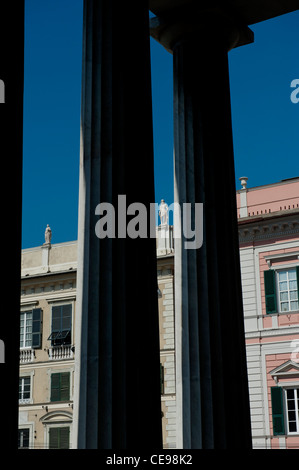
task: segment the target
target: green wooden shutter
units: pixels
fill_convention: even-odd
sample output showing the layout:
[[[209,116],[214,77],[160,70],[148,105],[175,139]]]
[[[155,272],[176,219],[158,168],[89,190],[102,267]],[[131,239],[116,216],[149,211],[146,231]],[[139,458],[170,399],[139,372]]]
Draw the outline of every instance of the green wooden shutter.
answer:
[[[53,306],[52,309],[52,329],[51,327],[52,332],[56,332],[61,331],[61,306]]]
[[[59,448],[62,449],[69,449],[69,442],[70,428],[68,427],[61,427],[60,430],[60,437]]]
[[[264,279],[265,293],[266,309],[266,313],[269,314],[273,313],[277,313],[276,287],[275,282],[275,271],[273,270],[266,270],[268,271],[264,271]]]
[[[42,338],[41,340],[42,334],[42,310],[39,308],[32,310],[32,348],[36,349],[42,347]]]
[[[276,435],[284,435],[285,433],[284,419],[283,398],[283,391],[281,387],[271,387],[271,396],[272,408],[273,430],[273,434]]]
[[[68,427],[54,427],[49,429],[49,449],[69,449],[69,440],[70,428]]]
[[[72,305],[70,304],[66,304],[61,307],[62,312],[61,315],[62,316],[61,321],[61,330],[69,330],[71,329],[72,319]]]
[[[63,401],[68,401],[70,398],[70,373],[66,372],[68,373],[61,373],[60,376],[60,400]]]
[[[51,402],[56,401],[68,401],[70,398],[70,374],[69,372],[65,372],[63,373],[55,373],[51,375]]]
[[[299,266],[297,266],[296,269],[297,284],[298,298],[298,303],[299,301]]]
[[[49,429],[49,449],[59,449],[59,428],[55,427]]]
[[[60,373],[55,373],[51,375],[51,402],[61,401],[60,394]]]

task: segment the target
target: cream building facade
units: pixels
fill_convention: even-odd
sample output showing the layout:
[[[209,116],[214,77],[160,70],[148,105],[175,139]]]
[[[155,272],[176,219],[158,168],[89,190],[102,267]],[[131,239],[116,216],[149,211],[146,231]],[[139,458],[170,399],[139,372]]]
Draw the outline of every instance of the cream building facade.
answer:
[[[51,244],[51,233],[45,233],[46,242],[41,246],[23,250],[22,255],[20,317],[20,363],[19,386],[19,448],[41,449],[76,448],[73,438],[73,406],[76,341],[74,336],[76,316],[77,241],[55,244]],[[174,447],[176,434],[174,326],[174,256],[172,228],[167,225],[164,229],[157,227],[157,268],[161,361],[160,367],[163,444],[165,448]]]
[[[23,250],[22,255],[20,323],[20,367],[19,390],[19,447],[28,448],[70,448],[72,441],[72,423],[75,343],[74,334],[76,306],[76,266],[77,246],[76,242],[51,245],[47,243],[39,247]]]

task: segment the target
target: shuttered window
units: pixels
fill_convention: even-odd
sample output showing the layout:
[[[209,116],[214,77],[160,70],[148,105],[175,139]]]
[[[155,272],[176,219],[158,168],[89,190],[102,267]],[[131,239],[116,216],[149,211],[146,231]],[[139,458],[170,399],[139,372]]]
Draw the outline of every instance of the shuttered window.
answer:
[[[32,314],[32,348],[36,349],[42,347],[42,310],[39,308],[35,309],[33,309]]]
[[[51,334],[47,340],[51,340],[51,345],[54,346],[66,345],[71,344],[71,339],[72,317],[72,304],[64,304],[66,305],[54,306],[52,308],[52,321]]]
[[[20,317],[20,348],[28,348],[32,346],[32,309],[31,311],[21,312]]]
[[[277,313],[276,291],[275,278],[275,271],[273,270],[266,270],[268,271],[264,271],[264,280],[265,292],[266,312],[267,314],[276,313]]]
[[[299,309],[299,266],[285,270],[271,270],[264,271],[265,300],[266,306],[266,313],[268,314],[298,311]]]
[[[278,297],[279,307],[280,312],[298,311],[298,282],[297,271],[294,267],[293,269],[283,270],[277,272]]]
[[[63,427],[53,427],[49,428],[49,449],[69,449],[69,442],[70,428],[65,426]]]
[[[35,349],[42,347],[41,341],[42,333],[42,310],[39,308],[24,312],[21,312],[20,317],[20,348],[29,348],[31,347]]]
[[[283,391],[281,387],[271,387],[271,394],[272,410],[273,430],[273,434],[276,435],[284,435],[285,433],[284,419],[283,396]]]
[[[287,422],[288,430],[288,434],[297,434],[299,431],[299,389],[295,388],[289,388],[285,390],[286,413]]]
[[[68,401],[70,398],[70,373],[68,372],[64,372],[62,373],[55,373],[51,375],[51,402],[64,401]]]

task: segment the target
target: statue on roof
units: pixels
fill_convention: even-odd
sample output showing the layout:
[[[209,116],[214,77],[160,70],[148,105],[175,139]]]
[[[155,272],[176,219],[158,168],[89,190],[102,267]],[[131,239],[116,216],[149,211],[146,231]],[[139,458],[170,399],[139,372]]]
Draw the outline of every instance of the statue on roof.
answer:
[[[49,224],[48,223],[45,231],[45,244],[50,244],[51,242],[52,235],[52,231],[50,227],[49,228]]]
[[[165,202],[164,199],[162,199],[159,208],[159,214],[161,222],[161,225],[167,225],[168,223],[168,206]]]

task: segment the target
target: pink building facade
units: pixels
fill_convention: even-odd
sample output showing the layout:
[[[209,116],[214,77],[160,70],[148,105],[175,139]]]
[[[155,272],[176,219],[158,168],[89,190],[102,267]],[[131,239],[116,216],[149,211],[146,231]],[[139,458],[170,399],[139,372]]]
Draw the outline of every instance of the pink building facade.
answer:
[[[237,193],[237,202],[243,301],[249,385],[253,444],[254,448],[286,449],[299,448],[299,272],[299,178],[294,178],[277,183],[253,188],[247,188],[247,178],[240,178],[242,187]]]

